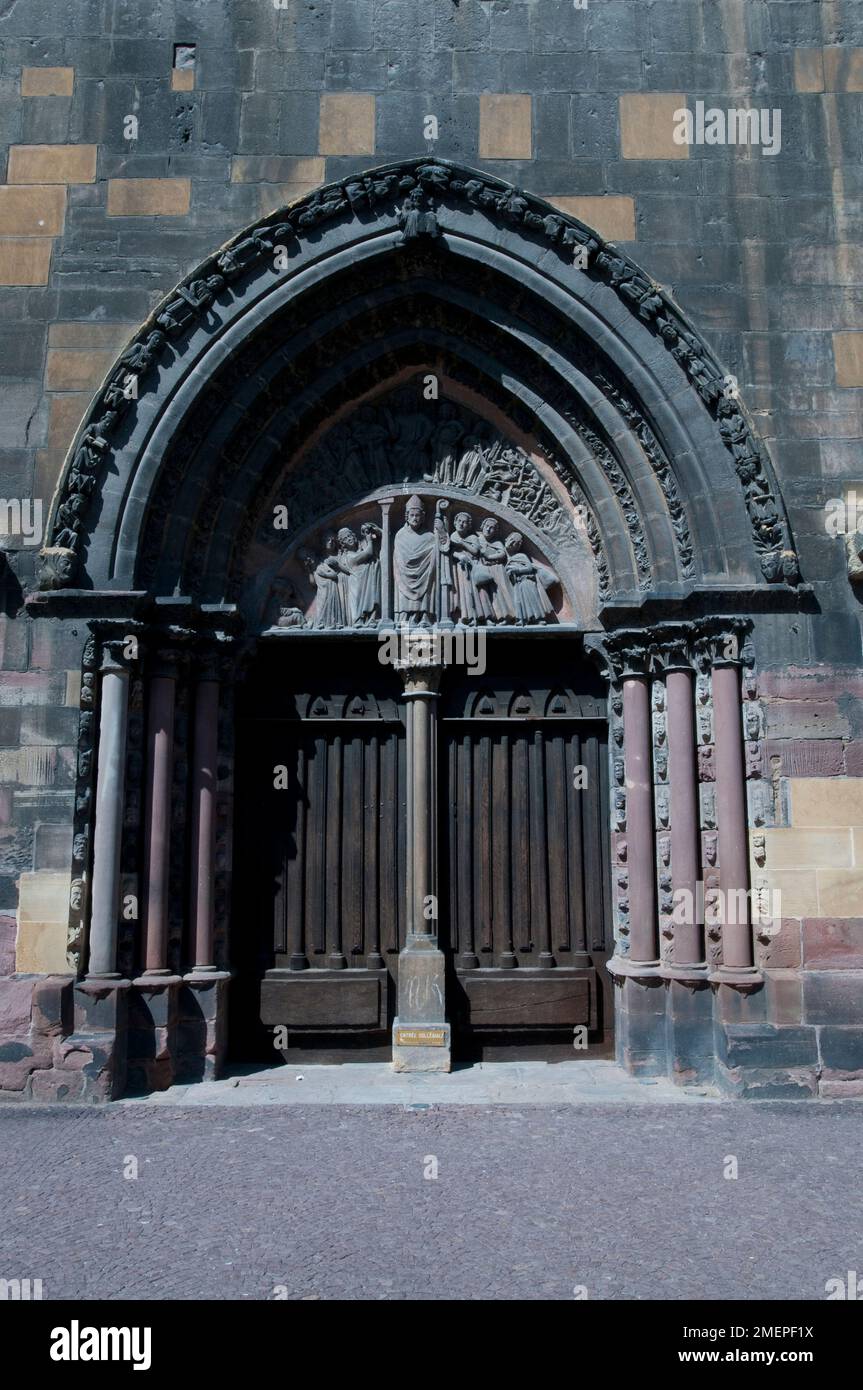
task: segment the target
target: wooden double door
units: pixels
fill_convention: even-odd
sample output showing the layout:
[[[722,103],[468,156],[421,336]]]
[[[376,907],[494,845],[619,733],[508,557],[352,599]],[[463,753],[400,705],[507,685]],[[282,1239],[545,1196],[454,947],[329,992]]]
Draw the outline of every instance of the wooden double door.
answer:
[[[241,697],[238,722],[234,948],[242,1038],[257,1040],[257,1055],[272,1055],[273,1029],[286,1029],[288,1044],[324,1055],[385,1054],[395,1008],[398,962],[406,931],[407,781],[406,710],[398,675],[377,662],[377,643],[290,638],[290,647],[263,653]],[[437,895],[429,907],[447,963],[447,1014],[454,1026],[457,1054],[474,1057],[572,1050],[574,1028],[586,1028],[595,1043],[604,1034],[604,958],[609,954],[607,749],[602,696],[587,669],[579,680],[554,675],[567,649],[563,643],[498,638],[488,643],[488,671],[479,676],[457,667],[445,670],[436,707]],[[520,674],[529,647],[532,665],[548,674]]]

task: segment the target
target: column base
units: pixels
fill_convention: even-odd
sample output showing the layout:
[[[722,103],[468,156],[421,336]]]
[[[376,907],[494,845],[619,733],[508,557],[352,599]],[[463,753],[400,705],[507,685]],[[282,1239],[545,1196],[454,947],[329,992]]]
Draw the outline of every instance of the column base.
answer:
[[[131,981],[134,987],[130,994],[127,1087],[128,1093],[139,1094],[168,1089],[173,1083],[179,994],[182,977],[168,972],[145,972]]]
[[[415,1072],[419,1073],[442,1072],[447,1073],[451,1071],[451,1028],[448,1022],[430,1023],[402,1023],[397,1016],[393,1022],[392,1041],[392,1062],[393,1070],[400,1073]]]
[[[392,1063],[394,1071],[445,1072],[451,1071],[451,1043],[450,1026],[445,1019],[445,959],[438,946],[436,936],[408,934],[407,943],[399,955],[398,993],[398,1015],[394,1021],[392,1037]]]
[[[175,1064],[175,1081],[179,1083],[219,1079],[222,1073],[227,1046],[227,989],[231,976],[229,972],[212,969],[194,969],[184,976],[179,994],[179,1010]]]

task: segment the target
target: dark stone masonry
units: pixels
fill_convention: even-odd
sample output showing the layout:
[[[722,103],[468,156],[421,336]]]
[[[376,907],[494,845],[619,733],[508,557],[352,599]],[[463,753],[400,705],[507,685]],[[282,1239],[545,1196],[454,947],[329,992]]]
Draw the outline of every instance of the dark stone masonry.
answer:
[[[572,1055],[614,1055],[630,1071],[763,1099],[863,1096],[863,519],[863,5],[850,0],[187,0],[0,0],[0,565],[0,1089],[21,1100],[104,1100],[216,1076],[231,1059],[388,1057],[399,1024],[407,1065],[446,1071],[452,1059]],[[442,657],[429,635],[469,634],[482,661]],[[380,639],[405,639],[389,666]]]

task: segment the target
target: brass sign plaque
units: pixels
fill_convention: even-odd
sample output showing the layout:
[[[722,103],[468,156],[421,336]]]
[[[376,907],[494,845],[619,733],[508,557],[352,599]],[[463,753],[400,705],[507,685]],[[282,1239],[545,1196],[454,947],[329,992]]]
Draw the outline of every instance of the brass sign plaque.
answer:
[[[398,1027],[395,1040],[397,1046],[432,1046],[441,1047],[445,1045],[445,1029],[433,1027]]]

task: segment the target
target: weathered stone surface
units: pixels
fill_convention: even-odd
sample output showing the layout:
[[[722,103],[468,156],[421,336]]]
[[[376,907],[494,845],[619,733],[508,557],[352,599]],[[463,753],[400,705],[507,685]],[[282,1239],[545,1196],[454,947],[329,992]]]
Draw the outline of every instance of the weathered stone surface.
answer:
[[[497,94],[483,93],[480,97],[479,152],[481,157],[487,159],[530,159],[532,151],[532,101],[530,96],[525,94]]]
[[[814,1027],[775,1026],[768,1024],[728,1024],[719,1036],[719,1058],[729,1068],[752,1068],[763,1071],[774,1069],[792,1069],[816,1064],[818,1060],[817,1036]]]
[[[847,756],[849,746],[837,739],[802,739],[798,740],[767,740],[767,755],[769,759],[778,758],[781,775],[792,777],[832,777],[845,775],[846,770],[849,776],[861,775],[863,768],[863,757],[859,767],[849,766]]]
[[[7,180],[9,184],[81,184],[92,183],[96,176],[97,145],[84,144],[46,144],[42,145],[13,145],[9,150]]]
[[[115,178],[108,181],[107,216],[112,217],[137,217],[184,216],[189,212],[191,193],[191,180],[184,178]]]
[[[803,962],[807,970],[863,970],[863,916],[840,919],[803,919],[802,926]]]
[[[31,1004],[35,981],[32,976],[20,976],[12,978],[0,978],[0,1033],[8,1037],[20,1034],[26,1035],[30,1029]]]
[[[358,155],[375,153],[375,98],[373,94],[361,93],[327,93],[320,98],[320,119],[318,148],[320,155]]]
[[[792,824],[795,828],[863,826],[863,778],[824,779],[820,778],[790,779],[788,784]]]
[[[71,97],[73,92],[74,78],[74,69],[70,67],[23,67],[21,75],[21,97]]]
[[[634,241],[636,237],[635,204],[631,197],[610,195],[601,197],[566,197],[556,196],[548,199],[556,206],[594,228],[604,237],[613,241]]]
[[[58,235],[63,231],[66,206],[66,189],[57,185],[29,186],[2,185],[0,189],[0,237],[37,237],[42,239]]]
[[[0,240],[0,285],[34,286],[47,284],[52,252],[52,240],[39,238],[27,241],[6,239]]]
[[[686,108],[686,97],[682,92],[646,93],[633,93],[622,94],[619,99],[621,143],[621,154],[624,159],[650,160],[655,159],[688,159],[690,151],[686,144],[679,144],[674,141],[675,112]]]

